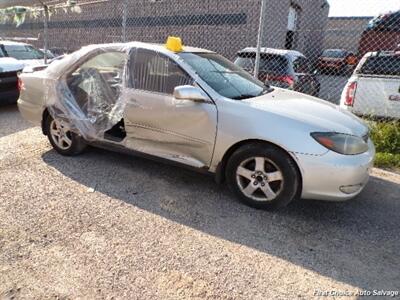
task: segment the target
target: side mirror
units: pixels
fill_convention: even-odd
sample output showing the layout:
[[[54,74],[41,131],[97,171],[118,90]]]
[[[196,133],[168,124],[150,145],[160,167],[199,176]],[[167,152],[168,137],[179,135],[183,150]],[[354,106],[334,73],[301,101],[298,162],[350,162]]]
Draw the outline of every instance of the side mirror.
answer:
[[[208,96],[200,88],[188,85],[183,85],[185,86],[179,86],[175,87],[173,95],[175,99],[180,100],[189,100],[194,102],[205,103],[211,103],[211,102]]]

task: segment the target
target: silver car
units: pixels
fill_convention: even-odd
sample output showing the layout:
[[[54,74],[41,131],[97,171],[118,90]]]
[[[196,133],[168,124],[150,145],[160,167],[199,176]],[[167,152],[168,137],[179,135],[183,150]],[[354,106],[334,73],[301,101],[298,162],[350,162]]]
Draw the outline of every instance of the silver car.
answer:
[[[245,203],[256,208],[273,209],[284,206],[296,198],[327,200],[347,200],[357,195],[367,183],[375,151],[374,146],[368,135],[368,128],[358,118],[334,105],[316,98],[295,92],[267,86],[252,77],[242,69],[220,55],[203,49],[188,47],[174,49],[161,45],[134,42],[125,44],[94,45],[86,47],[52,64],[45,70],[32,73],[23,73],[20,77],[21,96],[18,101],[19,109],[25,119],[42,126],[43,131],[56,151],[63,155],[76,155],[81,153],[88,144],[115,149],[128,149],[137,154],[164,159],[190,167],[199,171],[213,173],[218,182],[226,181],[233,192]]]

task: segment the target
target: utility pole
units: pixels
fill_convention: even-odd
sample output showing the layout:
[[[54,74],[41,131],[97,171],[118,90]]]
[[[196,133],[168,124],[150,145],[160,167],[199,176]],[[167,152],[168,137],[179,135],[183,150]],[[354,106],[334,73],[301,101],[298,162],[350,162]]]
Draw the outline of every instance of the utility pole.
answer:
[[[259,71],[260,65],[261,53],[261,47],[263,35],[264,27],[264,20],[266,9],[266,0],[261,0],[260,19],[257,42],[257,49],[255,62],[254,75],[255,78],[258,78]]]
[[[47,64],[47,60],[48,42],[48,27],[49,15],[49,11],[48,7],[42,0],[38,0],[43,7],[44,11],[44,63]]]
[[[126,41],[126,35],[127,17],[127,9],[128,9],[127,5],[128,0],[124,0],[123,3],[123,11],[122,28],[122,39],[125,44]]]

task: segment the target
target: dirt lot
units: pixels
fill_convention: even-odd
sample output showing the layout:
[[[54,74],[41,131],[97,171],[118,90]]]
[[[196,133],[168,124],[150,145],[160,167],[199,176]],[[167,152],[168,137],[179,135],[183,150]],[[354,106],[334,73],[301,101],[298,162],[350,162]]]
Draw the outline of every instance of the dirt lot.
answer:
[[[173,167],[129,156],[93,149],[81,156],[73,158],[61,157],[52,150],[39,128],[32,128],[20,119],[15,107],[0,107],[0,299],[176,299],[275,299],[312,298],[315,291],[400,290],[400,235],[400,175],[375,170],[367,189],[355,200],[345,203],[327,203],[300,201],[277,213],[253,210],[237,202],[224,186],[217,186],[211,178]]]

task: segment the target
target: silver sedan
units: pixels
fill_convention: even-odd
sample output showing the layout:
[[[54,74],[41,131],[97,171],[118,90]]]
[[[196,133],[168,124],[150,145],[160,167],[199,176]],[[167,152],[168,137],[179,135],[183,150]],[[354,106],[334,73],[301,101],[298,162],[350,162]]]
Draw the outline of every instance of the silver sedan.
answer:
[[[43,131],[56,151],[63,155],[76,155],[81,153],[88,144],[115,149],[127,149],[137,154],[144,154],[148,157],[160,158],[190,167],[199,171],[213,173],[218,182],[226,181],[233,192],[245,203],[256,208],[273,209],[284,206],[296,198],[327,200],[347,200],[357,195],[367,183],[375,152],[374,146],[368,135],[368,128],[358,118],[334,105],[319,99],[292,91],[266,86],[220,55],[207,50],[189,47],[174,49],[161,45],[133,42],[124,44],[95,45],[86,47],[53,63],[45,70],[21,75],[19,84],[21,91],[18,103],[20,111],[25,119],[42,126]]]

